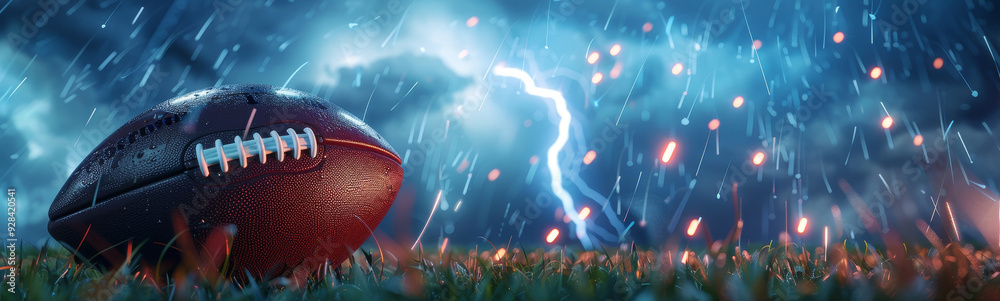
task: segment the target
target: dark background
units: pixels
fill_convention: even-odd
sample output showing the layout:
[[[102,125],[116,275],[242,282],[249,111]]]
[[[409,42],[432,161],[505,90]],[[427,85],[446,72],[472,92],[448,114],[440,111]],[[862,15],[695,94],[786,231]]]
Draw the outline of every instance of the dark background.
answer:
[[[588,236],[607,245],[630,242],[656,246],[682,236],[690,220],[699,218],[714,238],[724,237],[735,224],[731,185],[736,180],[745,228],[743,242],[765,242],[793,229],[801,216],[810,218],[809,230],[795,239],[822,241],[822,226],[836,226],[833,205],[842,211],[843,232],[834,231],[832,239],[866,232],[838,183],[843,180],[856,190],[884,225],[911,228],[913,218],[930,219],[938,190],[933,172],[922,170],[923,150],[912,142],[918,128],[928,151],[947,166],[948,182],[996,199],[1000,149],[991,131],[998,132],[998,67],[995,60],[998,31],[994,1],[887,0],[853,1],[640,1],[636,0],[488,1],[228,1],[0,1],[0,33],[5,34],[0,58],[0,187],[16,189],[20,238],[34,244],[46,239],[47,208],[70,173],[96,144],[127,120],[159,102],[200,88],[236,83],[284,85],[321,96],[362,118],[381,133],[406,160],[404,187],[376,235],[409,246],[425,223],[439,190],[442,200],[421,241],[425,244],[473,245],[488,242],[541,245],[552,228],[562,232],[555,246],[580,246],[552,190],[545,152],[555,139],[557,117],[549,100],[525,94],[519,82],[488,73],[497,64],[525,69],[540,86],[563,91],[572,116],[570,138],[560,158],[565,184],[577,208],[589,206]],[[659,162],[667,141],[676,141],[679,147],[670,163]],[[880,124],[887,111],[894,119],[890,144]],[[758,150],[768,155],[762,168],[748,163]],[[721,124],[717,135],[705,126],[716,117]],[[877,80],[867,74],[875,66],[885,71]],[[592,149],[597,156],[588,166],[581,160]],[[587,64],[587,54],[600,52],[597,64]],[[737,95],[747,100],[740,109],[731,105]],[[616,43],[624,50],[615,57],[607,52]],[[597,85],[590,81],[595,71],[605,76]],[[832,42],[835,32],[844,32],[843,43]],[[622,65],[617,79],[610,74],[616,63]],[[680,75],[670,73],[676,63],[684,65]],[[754,39],[761,42],[757,56],[751,51]],[[940,70],[932,66],[939,56],[945,62]],[[500,171],[495,181],[487,179],[493,169]]]

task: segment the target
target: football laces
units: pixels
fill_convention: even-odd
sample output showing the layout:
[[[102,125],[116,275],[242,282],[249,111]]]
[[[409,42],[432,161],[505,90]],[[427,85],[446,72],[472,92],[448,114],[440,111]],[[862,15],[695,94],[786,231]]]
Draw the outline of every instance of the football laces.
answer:
[[[201,143],[197,143],[195,152],[200,170],[203,176],[209,177],[209,166],[219,164],[222,172],[229,172],[228,162],[232,160],[239,160],[241,167],[246,168],[249,159],[256,156],[261,164],[266,164],[268,154],[276,153],[277,161],[282,162],[285,158],[285,153],[290,151],[293,159],[300,159],[302,150],[309,150],[310,157],[315,158],[317,154],[317,139],[312,129],[306,126],[300,134],[291,128],[287,129],[287,135],[280,135],[277,131],[271,130],[269,137],[264,137],[258,133],[253,133],[253,140],[244,140],[239,136],[235,136],[233,143],[225,143],[220,139],[215,140],[214,147],[206,149]]]

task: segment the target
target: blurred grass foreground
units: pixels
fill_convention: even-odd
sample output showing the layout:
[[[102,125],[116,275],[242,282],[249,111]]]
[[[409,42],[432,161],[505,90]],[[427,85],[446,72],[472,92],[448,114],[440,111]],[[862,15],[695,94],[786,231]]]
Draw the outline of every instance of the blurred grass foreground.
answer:
[[[812,249],[791,243],[773,243],[748,250],[718,242],[704,250],[646,250],[628,245],[594,251],[571,251],[566,249],[524,250],[520,248],[462,249],[458,247],[432,252],[419,248],[404,258],[381,249],[361,250],[340,265],[327,264],[303,277],[285,276],[257,279],[246,273],[224,273],[224,268],[209,265],[183,266],[158,276],[152,267],[143,267],[132,260],[115,269],[105,270],[76,262],[70,250],[57,246],[22,246],[21,259],[17,262],[18,282],[14,293],[2,291],[2,300],[395,300],[425,299],[444,300],[617,300],[621,299],[650,300],[674,299],[769,300],[807,299],[814,300],[997,300],[1000,296],[1000,256],[989,250],[958,242],[926,248],[917,246],[877,247],[865,241],[832,244],[828,252],[821,246]]]

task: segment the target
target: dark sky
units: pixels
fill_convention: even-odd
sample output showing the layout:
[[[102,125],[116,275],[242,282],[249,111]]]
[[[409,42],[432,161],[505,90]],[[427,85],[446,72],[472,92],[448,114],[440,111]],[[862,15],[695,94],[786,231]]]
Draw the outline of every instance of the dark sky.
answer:
[[[913,218],[930,220],[942,175],[959,189],[974,189],[995,203],[1000,150],[993,132],[1000,130],[996,42],[1000,41],[994,1],[731,1],[564,0],[560,1],[292,1],[283,0],[147,1],[54,1],[47,6],[34,1],[0,1],[0,29],[6,38],[0,56],[0,185],[16,189],[20,238],[31,243],[46,239],[47,210],[65,179],[95,145],[124,122],[157,103],[205,87],[243,82],[281,85],[316,94],[361,117],[384,136],[405,159],[404,187],[379,231],[401,244],[410,245],[426,222],[439,190],[443,197],[421,241],[425,244],[474,244],[489,241],[540,244],[552,228],[562,231],[556,245],[580,246],[572,223],[563,222],[563,202],[554,194],[546,151],[561,134],[569,138],[559,157],[563,182],[576,210],[586,207],[594,212],[585,220],[589,239],[610,244],[633,241],[659,246],[672,237],[683,237],[689,221],[699,218],[714,238],[724,237],[735,224],[731,184],[736,181],[745,241],[766,242],[808,217],[810,229],[798,238],[822,240],[822,226],[835,227],[834,205],[842,211],[843,236],[865,232],[840,183],[849,184],[887,227],[912,227]],[[520,81],[491,73],[498,65],[525,70],[539,87],[561,91],[572,119],[569,132],[560,134],[556,126],[561,117],[550,99],[529,95]],[[660,160],[669,141],[678,143],[669,163]],[[980,200],[951,200],[972,204],[965,208],[987,208]],[[757,151],[766,154],[761,167],[750,162]],[[880,125],[887,115],[895,122],[887,132]],[[921,169],[928,161],[945,169]],[[737,96],[746,100],[740,108],[732,106]],[[591,163],[583,164],[589,150],[595,154]],[[706,126],[718,118],[718,131]],[[913,145],[918,132],[924,147]]]

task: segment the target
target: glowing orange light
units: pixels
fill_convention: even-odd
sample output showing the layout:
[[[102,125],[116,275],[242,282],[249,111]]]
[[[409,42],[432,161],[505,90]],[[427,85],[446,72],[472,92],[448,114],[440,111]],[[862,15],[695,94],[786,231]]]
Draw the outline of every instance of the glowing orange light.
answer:
[[[923,141],[923,139],[922,135],[916,135],[913,139],[913,143],[915,146],[919,146],[922,145]]]
[[[597,84],[601,82],[603,79],[603,74],[599,72],[598,72],[593,75],[591,80],[593,84]]]
[[[671,159],[674,152],[676,148],[676,142],[672,141],[670,141],[667,145],[661,158],[662,163],[668,163]]]
[[[754,49],[760,49],[762,46],[762,42],[759,40],[755,40],[754,42],[753,40],[753,45]]]
[[[587,218],[591,212],[591,210],[589,207],[585,207],[580,211],[579,216],[579,217],[581,220]]]
[[[799,222],[798,224],[797,231],[800,235],[801,234],[805,232],[808,221],[808,219],[804,217],[802,217]]]
[[[653,28],[653,24],[650,22],[646,22],[642,27],[643,32],[647,33],[651,31]]]
[[[558,238],[559,234],[559,230],[557,229],[552,229],[549,233],[546,238],[546,240],[548,243],[552,243]]]
[[[622,71],[623,67],[623,63],[621,62],[616,62],[609,74],[612,79],[615,79],[619,77]]]
[[[132,246],[132,241],[129,241],[127,247],[127,255],[125,263],[127,264],[130,262],[132,254],[133,244]],[[227,256],[229,253],[229,246],[227,242]]]
[[[734,108],[739,108],[743,105],[745,100],[744,97],[740,96],[738,96],[734,99],[733,104]]]
[[[953,228],[956,235],[956,240],[960,240],[960,236],[958,228],[949,203],[945,201],[946,208]]]
[[[499,169],[494,169],[490,171],[488,175],[488,180],[492,182],[493,181],[494,181],[500,176],[500,172]]]
[[[757,165],[761,165],[763,162],[765,158],[765,156],[763,152],[758,152],[754,155],[753,160],[753,164]]]
[[[844,41],[845,36],[843,32],[838,32],[833,35],[833,41],[836,43],[840,43]]]
[[[611,56],[615,56],[619,54],[621,52],[622,48],[620,45],[621,44],[614,44],[610,49],[609,53],[610,53]]]
[[[824,261],[826,261],[829,248],[828,249],[829,235],[829,227],[825,225],[824,230]]]
[[[671,70],[672,74],[677,75],[679,75],[682,71],[684,67],[683,64],[679,63],[676,63],[672,68]]]
[[[892,118],[893,117],[887,116],[882,120],[881,125],[883,128],[888,129],[892,126],[894,122]]]
[[[682,264],[686,264],[686,263],[689,253],[688,251],[684,251],[684,253],[681,262]]]
[[[464,58],[468,56],[469,52],[468,50],[463,50],[458,54],[458,58],[460,59]]]
[[[448,244],[449,239],[446,237],[445,237],[442,244],[441,248],[440,249],[442,254],[444,252]]]
[[[494,257],[494,260],[499,261],[503,258],[506,253],[506,249],[504,248],[500,248],[496,253]]]
[[[699,219],[694,219],[691,221],[687,230],[687,235],[692,236],[696,233],[697,230],[701,220],[701,217],[697,218]]]
[[[597,52],[595,51],[588,55],[587,60],[589,64],[595,64],[598,60],[600,56],[601,55]]]
[[[588,165],[592,163],[596,157],[597,153],[593,150],[589,150],[585,155],[583,159],[583,163],[586,165]]]
[[[933,67],[936,69],[941,69],[943,66],[944,62],[942,58],[938,57],[933,62]]]
[[[877,79],[881,77],[883,71],[882,70],[880,67],[874,67],[870,72],[870,77],[873,79]]]
[[[466,21],[466,25],[471,28],[477,25],[479,21],[478,17],[474,16],[472,17],[471,17]]]
[[[708,128],[711,130],[715,130],[719,127],[720,123],[721,122],[717,119],[712,119],[708,124]]]

